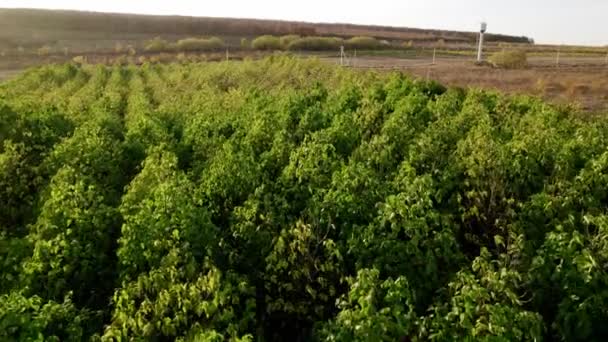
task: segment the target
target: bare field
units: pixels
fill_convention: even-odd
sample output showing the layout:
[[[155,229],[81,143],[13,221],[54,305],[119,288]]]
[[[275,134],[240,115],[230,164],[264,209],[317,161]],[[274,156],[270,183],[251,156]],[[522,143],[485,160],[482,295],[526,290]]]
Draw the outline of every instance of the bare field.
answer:
[[[575,103],[583,110],[591,112],[608,112],[608,67],[605,63],[605,59],[597,57],[578,57],[560,58],[559,66],[556,65],[556,58],[547,57],[529,57],[529,67],[522,69],[498,69],[487,66],[479,66],[472,62],[471,58],[455,57],[444,57],[436,58],[434,66],[431,58],[358,57],[352,58],[347,62],[354,68],[385,70],[398,70],[418,77],[432,79],[448,85],[463,87],[477,87],[498,90],[511,93],[536,95],[554,103]],[[333,63],[339,63],[339,57],[328,57],[324,60]]]

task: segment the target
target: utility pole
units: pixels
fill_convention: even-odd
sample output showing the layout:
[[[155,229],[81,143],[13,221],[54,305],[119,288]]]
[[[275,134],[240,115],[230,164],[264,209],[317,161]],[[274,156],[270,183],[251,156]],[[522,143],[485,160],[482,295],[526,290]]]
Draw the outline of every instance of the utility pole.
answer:
[[[562,45],[558,46],[558,48],[556,58],[556,67],[559,67],[560,60],[561,46]]]
[[[481,62],[482,60],[482,54],[484,38],[484,33],[486,32],[487,28],[487,23],[483,22],[482,21],[479,37],[479,42],[477,58],[477,62]]]
[[[340,49],[340,65],[343,66],[344,64],[344,46],[341,46]]]
[[[433,53],[432,65],[435,65],[436,63],[435,64],[436,60],[436,48],[434,48]]]

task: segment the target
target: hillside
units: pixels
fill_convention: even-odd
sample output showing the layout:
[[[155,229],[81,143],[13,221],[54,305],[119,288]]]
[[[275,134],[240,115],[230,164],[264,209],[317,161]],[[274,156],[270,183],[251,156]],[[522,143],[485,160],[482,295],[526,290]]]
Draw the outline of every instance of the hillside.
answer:
[[[35,48],[45,45],[62,45],[66,47],[99,47],[111,46],[117,41],[124,41],[135,45],[145,39],[160,35],[169,38],[213,35],[222,36],[228,43],[237,44],[241,38],[266,34],[283,35],[289,34],[349,37],[356,36],[372,36],[380,39],[421,42],[432,42],[442,39],[446,42],[462,43],[476,41],[476,32],[466,32],[419,29],[415,28],[326,23],[314,23],[250,19],[144,15],[27,9],[0,9],[0,49]],[[487,41],[502,42],[530,42],[529,38],[490,34]]]

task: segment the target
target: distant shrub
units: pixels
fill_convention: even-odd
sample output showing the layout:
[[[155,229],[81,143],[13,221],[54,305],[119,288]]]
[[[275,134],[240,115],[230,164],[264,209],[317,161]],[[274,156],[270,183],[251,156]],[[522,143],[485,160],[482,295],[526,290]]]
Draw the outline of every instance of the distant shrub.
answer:
[[[566,92],[566,96],[571,99],[574,100],[581,97],[582,96],[588,95],[591,90],[591,88],[588,84],[580,83],[570,83],[567,88]]]
[[[291,42],[288,47],[289,50],[304,50],[317,51],[336,50],[340,48],[344,43],[343,39],[332,37],[306,37],[298,39]]]
[[[124,53],[125,49],[124,45],[120,42],[116,42],[118,43],[115,43],[114,50],[115,53]]]
[[[43,46],[39,48],[38,47],[37,54],[40,56],[48,56],[50,54],[51,50],[52,49],[48,46]]]
[[[86,64],[87,60],[86,61],[86,57],[80,55],[72,58],[72,61],[77,64]]]
[[[490,63],[496,67],[503,68],[513,69],[514,68],[522,68],[527,66],[527,53],[523,50],[506,50],[494,53],[489,59]]]
[[[176,46],[177,51],[217,51],[223,49],[225,45],[222,39],[215,37],[209,38],[188,38],[177,41]]]
[[[372,50],[381,48],[382,44],[376,38],[370,37],[361,36],[359,37],[354,37],[347,40],[345,44],[348,48],[355,49],[360,49],[364,50],[365,49]]]
[[[133,56],[136,55],[136,50],[132,45],[128,45],[126,48],[126,52],[129,56]]]
[[[413,40],[408,40],[410,41],[404,42],[402,43],[402,47],[406,48],[410,48],[413,47],[414,43]]]
[[[252,48],[258,50],[278,50],[282,49],[280,38],[273,36],[269,35],[265,35],[255,38],[252,42]]]
[[[243,49],[247,49],[251,48],[251,45],[247,38],[242,38],[240,42],[240,47]]]
[[[177,54],[176,59],[177,61],[182,63],[189,62],[189,57],[183,52],[181,52]]]
[[[287,35],[280,37],[280,43],[282,47],[282,48],[287,49],[290,43],[300,38],[300,36],[298,35]]]
[[[123,66],[129,64],[129,60],[127,56],[125,55],[120,55],[113,60],[113,64],[116,65]]]
[[[533,88],[535,91],[536,92],[544,95],[546,93],[547,85],[547,81],[543,78],[538,78],[535,83],[534,87]]]
[[[171,45],[167,41],[162,39],[159,37],[155,37],[155,38],[146,42],[145,47],[145,51],[150,52],[160,52],[167,51],[171,49]]]

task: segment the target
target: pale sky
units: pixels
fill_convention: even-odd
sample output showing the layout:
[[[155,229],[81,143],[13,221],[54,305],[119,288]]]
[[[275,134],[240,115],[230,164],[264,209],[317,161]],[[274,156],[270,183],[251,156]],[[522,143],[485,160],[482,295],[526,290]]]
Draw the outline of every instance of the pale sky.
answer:
[[[472,31],[476,31],[481,21],[488,21],[488,32],[527,36],[535,39],[537,43],[600,45],[608,45],[608,0],[602,0],[442,0],[376,0],[370,1],[344,0],[311,0],[297,1],[275,0],[162,0],[104,0],[100,1],[42,0],[0,0],[0,7],[44,8],[86,10],[91,11],[147,14],[253,18],[383,25]]]

